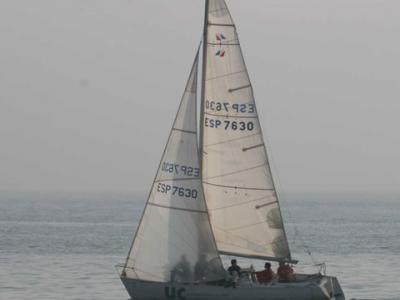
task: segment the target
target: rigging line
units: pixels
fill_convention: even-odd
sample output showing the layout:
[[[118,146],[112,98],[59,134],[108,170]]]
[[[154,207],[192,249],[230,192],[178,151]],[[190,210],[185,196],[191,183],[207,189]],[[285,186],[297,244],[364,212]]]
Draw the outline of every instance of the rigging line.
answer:
[[[210,209],[210,211],[214,211],[218,210],[225,209],[229,208],[243,205],[254,202],[259,201],[270,197],[268,196],[265,196],[251,200],[239,203],[226,206],[214,208],[215,209]]]
[[[237,141],[242,140],[256,136],[259,136],[261,134],[259,131],[255,133],[250,135],[243,136],[236,138],[228,140],[226,140],[219,142],[211,144],[208,144],[204,146],[206,147],[210,147],[223,144]]]
[[[190,131],[177,128],[172,128],[172,130],[181,132],[193,134],[197,134],[197,132],[195,131]]]
[[[214,116],[218,117],[231,118],[257,118],[257,115],[253,116],[231,115],[225,114],[227,115],[216,114],[205,112],[203,113],[206,115]]]
[[[209,81],[225,77],[238,74],[243,73],[247,72],[245,71],[247,70],[241,70],[239,71],[228,73],[221,75],[216,76],[209,78],[204,79],[207,81]]]
[[[177,178],[165,179],[155,180],[154,183],[168,182],[170,181],[174,182],[175,181],[187,181],[196,180],[200,180],[200,177],[194,177],[192,178]]]
[[[250,168],[243,169],[228,173],[223,174],[210,177],[203,178],[203,180],[207,180],[212,179],[219,178],[227,176],[241,173],[252,170],[263,167],[264,166],[268,163],[267,162],[263,162],[265,163],[252,167],[248,167]]]
[[[301,246],[309,256],[313,265],[315,265],[316,261],[310,249],[305,242],[296,225],[293,221],[294,219],[289,205],[287,205],[286,210],[286,214],[287,212],[288,219],[292,220],[294,232],[295,234],[294,238],[297,238],[296,237],[300,240]],[[279,189],[279,193],[277,192],[279,195],[280,202],[286,202],[286,194],[283,187],[282,182],[279,175],[278,169],[275,164],[273,157],[271,145],[272,144],[268,143],[269,147],[270,148],[268,152],[269,162],[270,167],[274,168],[274,173],[276,178],[275,182],[278,183]],[[264,139],[268,142],[267,138]]]
[[[247,190],[253,190],[264,191],[268,191],[275,190],[270,188],[268,189],[264,188],[250,187],[243,187],[235,186],[223,185],[215,184],[203,181],[203,184],[211,185],[212,186],[228,188],[234,189]]]
[[[256,226],[256,225],[265,224],[267,223],[265,221],[261,221],[259,222],[253,223],[242,226],[238,227],[240,226],[228,228],[225,230],[229,232],[231,231],[235,231],[241,229],[243,229]]]
[[[159,207],[167,209],[176,210],[192,212],[197,213],[203,213],[207,214],[207,211],[201,210],[192,209],[182,208],[171,206],[169,206],[157,204],[153,202],[149,202],[150,205]]]
[[[134,271],[134,275],[137,277],[135,278],[139,278],[139,277],[136,271],[133,267],[129,267],[125,266],[126,269],[131,269],[132,271],[133,273]],[[129,262],[130,257],[128,260]],[[136,261],[132,262],[135,263],[135,262]]]
[[[300,245],[303,249],[309,256],[313,265],[317,265],[319,262],[316,261],[310,249],[305,242],[302,236],[299,232],[297,227],[295,226],[294,228],[295,234],[299,239],[301,244]]]

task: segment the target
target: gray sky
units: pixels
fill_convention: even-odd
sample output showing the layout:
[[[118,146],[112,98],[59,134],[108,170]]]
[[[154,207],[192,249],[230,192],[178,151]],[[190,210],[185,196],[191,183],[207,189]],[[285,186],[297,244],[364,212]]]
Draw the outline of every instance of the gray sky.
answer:
[[[127,189],[145,191],[149,189],[177,108],[201,34],[203,17],[203,0],[140,1],[136,0],[43,0],[29,1],[1,0],[0,8],[0,189]],[[255,90],[257,104],[275,171],[279,176],[279,185],[286,191],[380,191],[400,192],[400,58],[400,16],[400,1],[396,0],[227,0],[237,25],[246,61]]]

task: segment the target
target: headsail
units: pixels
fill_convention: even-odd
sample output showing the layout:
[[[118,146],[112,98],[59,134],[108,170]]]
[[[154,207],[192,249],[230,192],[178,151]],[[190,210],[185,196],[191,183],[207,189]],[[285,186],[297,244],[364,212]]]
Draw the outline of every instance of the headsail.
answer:
[[[153,185],[140,223],[135,236],[124,270],[127,277],[138,278],[144,280],[164,282],[172,281],[213,280],[223,278],[223,268],[216,247],[210,224],[202,189],[197,138],[196,100],[198,59],[197,55],[188,82]]]
[[[280,260],[285,258],[290,259],[290,253],[284,229],[279,205],[271,173],[254,99],[253,92],[242,54],[236,28],[224,0],[206,0],[206,13],[203,78],[202,113],[202,131],[200,148],[202,152],[203,183],[206,200],[210,215],[212,227],[220,253],[237,256],[266,258]]]

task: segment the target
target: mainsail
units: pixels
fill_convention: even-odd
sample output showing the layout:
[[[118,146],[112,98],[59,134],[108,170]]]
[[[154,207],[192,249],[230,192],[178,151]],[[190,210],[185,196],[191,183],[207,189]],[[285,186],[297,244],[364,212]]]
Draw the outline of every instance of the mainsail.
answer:
[[[184,94],[163,155],[140,223],[125,265],[124,271],[127,277],[159,282],[178,281],[185,282],[195,280],[216,280],[224,277],[224,271],[216,247],[210,224],[202,188],[197,137],[196,98],[197,86],[198,57],[197,53]]]
[[[207,0],[206,5],[206,12],[204,33],[202,99],[200,148],[202,152],[203,185],[212,227],[220,254],[234,255],[244,257],[267,258],[273,260],[291,259],[290,253],[279,206],[256,108],[251,84],[241,50],[235,25],[224,0]]]

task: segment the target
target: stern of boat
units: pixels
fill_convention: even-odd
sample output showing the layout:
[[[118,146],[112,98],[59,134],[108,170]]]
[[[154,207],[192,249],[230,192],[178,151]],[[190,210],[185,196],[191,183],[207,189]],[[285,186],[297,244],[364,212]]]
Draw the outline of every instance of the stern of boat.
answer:
[[[337,278],[335,277],[327,276],[323,276],[323,277],[320,282],[320,286],[321,290],[325,296],[329,299],[340,300],[345,300],[344,292],[343,291],[341,287]]]

